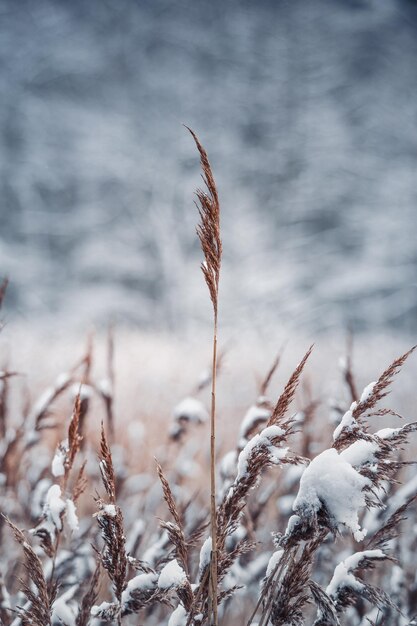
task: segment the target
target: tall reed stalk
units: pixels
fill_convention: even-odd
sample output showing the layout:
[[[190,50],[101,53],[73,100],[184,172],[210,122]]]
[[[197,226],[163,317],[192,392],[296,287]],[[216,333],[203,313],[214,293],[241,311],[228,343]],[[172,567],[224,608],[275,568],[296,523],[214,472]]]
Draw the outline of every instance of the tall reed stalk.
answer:
[[[217,564],[218,560],[216,498],[216,386],[217,352],[218,306],[218,294],[222,249],[220,234],[220,206],[215,182],[207,154],[196,135],[191,129],[187,128],[193,137],[200,155],[202,175],[206,190],[197,189],[198,207],[201,223],[196,227],[205,259],[201,266],[213,306],[213,345],[211,383],[210,444],[210,510],[212,547],[210,567],[210,602],[209,613],[212,617],[212,625],[218,626]]]

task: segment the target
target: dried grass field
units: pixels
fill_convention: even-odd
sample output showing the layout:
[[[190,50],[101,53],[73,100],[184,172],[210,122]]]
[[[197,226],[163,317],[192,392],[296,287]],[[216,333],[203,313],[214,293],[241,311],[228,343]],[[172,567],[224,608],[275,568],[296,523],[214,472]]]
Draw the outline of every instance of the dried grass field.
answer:
[[[185,626],[202,624],[277,626],[407,626],[417,613],[417,585],[414,553],[417,543],[415,453],[415,355],[404,339],[325,337],[313,347],[307,339],[235,334],[232,338],[221,336],[221,258],[220,203],[206,152],[194,135],[203,171],[204,189],[197,194],[200,213],[198,232],[204,257],[202,268],[213,310],[214,332],[181,339],[109,328],[108,334],[90,334],[82,341],[63,334],[60,338],[15,325],[11,319],[0,333],[0,457],[1,539],[0,620],[2,625],[75,626],[108,624]],[[7,282],[1,288],[0,302],[7,297]]]

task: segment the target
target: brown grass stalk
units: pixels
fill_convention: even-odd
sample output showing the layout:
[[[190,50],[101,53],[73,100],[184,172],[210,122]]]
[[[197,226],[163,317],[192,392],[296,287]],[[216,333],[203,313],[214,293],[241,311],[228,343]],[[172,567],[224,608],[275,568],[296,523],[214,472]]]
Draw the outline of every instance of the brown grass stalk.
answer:
[[[198,208],[201,221],[197,228],[197,232],[206,261],[201,266],[213,306],[214,315],[213,324],[212,381],[211,396],[210,429],[210,500],[211,522],[212,551],[210,571],[210,578],[209,615],[212,614],[214,626],[218,625],[218,613],[217,564],[218,560],[217,537],[216,488],[216,389],[217,355],[218,309],[218,293],[222,251],[222,245],[220,235],[220,207],[216,185],[206,151],[193,131],[187,127],[195,142],[200,155],[202,175],[206,191],[197,188]]]

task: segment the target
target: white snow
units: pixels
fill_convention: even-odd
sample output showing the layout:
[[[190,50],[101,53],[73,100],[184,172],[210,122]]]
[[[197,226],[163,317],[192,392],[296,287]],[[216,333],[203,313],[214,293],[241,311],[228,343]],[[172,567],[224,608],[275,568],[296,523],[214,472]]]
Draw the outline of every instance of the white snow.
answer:
[[[297,515],[291,515],[291,516],[288,521],[287,526],[285,533],[285,535],[291,535],[292,532],[297,523],[300,521],[300,517]]]
[[[211,560],[212,544],[212,539],[210,535],[204,542],[202,546],[200,551],[199,564],[199,575],[201,575],[205,569],[209,564]]]
[[[376,384],[376,381],[370,383],[364,388],[359,401],[360,404],[365,403],[369,398],[372,394],[374,388]]]
[[[113,394],[112,382],[111,382],[110,378],[102,378],[98,383],[98,388],[103,395],[104,396],[108,398],[112,398]]]
[[[273,574],[279,562],[284,551],[281,548],[273,553],[269,560],[266,571],[266,577],[268,577],[272,574]]]
[[[339,424],[336,428],[333,433],[333,440],[336,441],[344,429],[345,430],[352,430],[354,425],[355,425],[356,421],[353,416],[353,412],[357,405],[357,403],[353,402],[350,407],[348,411],[344,414]]]
[[[240,429],[240,433],[239,437],[246,441],[247,437],[247,433],[252,429],[257,422],[263,421],[267,421],[271,414],[271,410],[256,405],[252,405],[247,411],[241,423]]]
[[[337,597],[338,588],[349,587],[353,589],[360,589],[363,587],[363,583],[355,577],[353,573],[359,566],[362,560],[366,558],[373,559],[386,559],[385,555],[381,550],[377,549],[378,550],[367,550],[362,552],[358,552],[348,557],[336,566],[333,576],[326,590],[326,592],[329,596],[334,598]]]
[[[401,431],[403,427],[398,427],[400,428],[385,428],[378,431],[374,434],[377,436],[381,439],[388,440],[395,436]],[[406,423],[405,426],[407,425]]]
[[[202,423],[208,420],[208,414],[202,402],[192,397],[185,397],[182,401],[178,403],[174,409],[173,414],[174,419],[178,420],[182,418],[191,422]]]
[[[366,535],[366,531],[360,528],[358,517],[359,509],[365,506],[365,498],[363,490],[370,483],[369,479],[362,476],[334,449],[328,449],[313,459],[302,475],[298,494],[294,502],[293,510],[302,517],[307,516],[309,511],[316,513],[324,506],[336,525],[344,525],[349,528],[357,541],[361,541]]]
[[[183,605],[179,604],[173,612],[170,617],[167,626],[185,626],[187,619],[187,613]]]
[[[252,438],[248,442],[240,453],[238,459],[238,467],[236,480],[243,478],[247,473],[249,461],[255,448],[267,448],[270,454],[271,459],[275,464],[287,456],[288,448],[277,448],[272,442],[273,439],[284,436],[285,432],[282,428],[276,425],[273,425],[266,428]]]
[[[70,382],[71,376],[67,373],[64,372],[59,375],[58,376],[55,381],[55,387],[56,389],[60,389],[64,387]]]
[[[45,508],[44,511],[46,515],[48,520],[52,522],[57,529],[62,529],[62,523],[61,516],[66,508],[66,504],[61,497],[61,490],[59,485],[52,485],[49,489],[46,498]]]
[[[108,504],[104,506],[101,512],[103,514],[109,517],[116,517],[117,513],[116,506],[112,504]]]
[[[132,593],[136,591],[146,591],[154,589],[156,586],[158,578],[158,574],[152,573],[143,573],[136,576],[129,581],[126,588],[122,594],[122,605],[130,601]]]
[[[186,575],[184,571],[176,559],[174,559],[167,563],[161,571],[159,576],[158,583],[158,587],[161,589],[169,589],[173,587],[177,588],[183,584],[187,580]]]
[[[104,612],[113,607],[112,603],[108,602],[103,602],[99,605],[95,605],[91,608],[90,615],[94,617],[98,616],[103,612]]]
[[[53,458],[51,470],[54,477],[59,477],[65,475],[65,466],[66,454],[64,446],[59,446],[56,451],[54,458]]]
[[[71,386],[70,393],[75,398],[79,395],[81,401],[91,398],[94,392],[93,388],[91,386],[84,383],[80,384],[81,383],[76,383]]]
[[[72,587],[55,600],[52,606],[52,622],[55,623],[65,624],[65,626],[75,626],[77,613],[75,609],[67,604],[69,600],[71,600],[77,588],[78,587]]]
[[[76,513],[76,508],[75,503],[70,499],[66,499],[66,519],[71,531],[75,532],[79,530],[79,524],[78,517]]]
[[[375,454],[379,449],[378,443],[359,439],[353,443],[340,453],[340,457],[349,463],[354,467],[360,467],[367,463],[372,463],[375,459]]]

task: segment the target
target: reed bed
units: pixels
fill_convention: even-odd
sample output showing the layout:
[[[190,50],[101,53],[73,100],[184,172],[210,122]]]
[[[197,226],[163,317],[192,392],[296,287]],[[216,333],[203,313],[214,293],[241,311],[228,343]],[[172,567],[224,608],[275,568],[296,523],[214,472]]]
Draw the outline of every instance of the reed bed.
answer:
[[[219,295],[221,260],[220,202],[208,156],[196,135],[190,130],[199,151],[205,189],[197,192],[201,223],[197,230],[205,258],[202,269],[213,307],[212,361],[203,376],[199,376],[183,399],[174,398],[171,422],[161,422],[152,451],[139,441],[132,449],[132,431],[117,412],[118,371],[115,362],[117,335],[112,327],[108,332],[106,353],[100,378],[94,373],[95,343],[90,336],[83,355],[33,400],[22,392],[21,373],[5,366],[0,373],[0,519],[0,623],[6,626],[98,626],[102,624],[190,626],[214,625],[281,626],[411,626],[417,613],[417,581],[414,555],[417,545],[416,505],[417,484],[410,445],[417,423],[405,420],[389,405],[387,397],[401,369],[413,358],[413,347],[376,372],[375,379],[361,389],[353,367],[351,344],[340,370],[340,395],[329,406],[326,398],[311,389],[308,373],[314,348],[306,346],[304,354],[285,356],[293,361],[293,370],[278,393],[271,391],[282,366],[282,352],[267,366],[249,405],[243,410],[235,438],[216,438],[218,423],[230,420],[224,407],[216,411],[217,379],[222,377],[227,353],[217,349],[221,303]],[[7,295],[7,281],[0,286],[0,306]],[[140,462],[155,454],[152,467]]]

